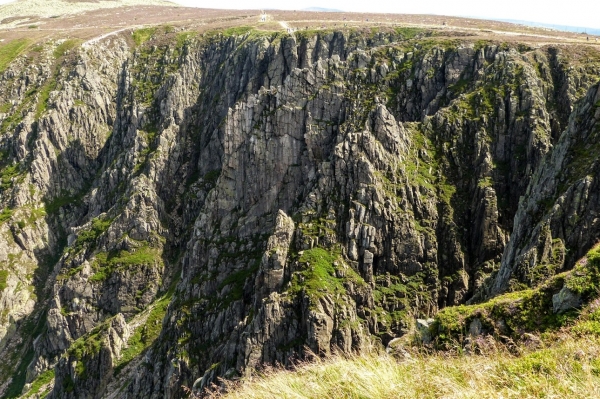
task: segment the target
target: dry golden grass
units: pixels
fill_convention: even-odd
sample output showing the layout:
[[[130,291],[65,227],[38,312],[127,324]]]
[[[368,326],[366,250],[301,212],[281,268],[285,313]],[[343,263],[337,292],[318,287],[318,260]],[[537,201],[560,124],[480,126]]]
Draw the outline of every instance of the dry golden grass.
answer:
[[[528,351],[518,356],[512,354],[506,349],[498,349],[484,355],[417,354],[408,359],[400,361],[389,355],[366,355],[346,357],[337,356],[299,365],[294,371],[270,370],[237,383],[229,383],[229,393],[214,396],[231,399],[240,398],[409,398],[600,398],[600,338],[594,334],[576,338],[564,334],[557,337],[551,347]]]

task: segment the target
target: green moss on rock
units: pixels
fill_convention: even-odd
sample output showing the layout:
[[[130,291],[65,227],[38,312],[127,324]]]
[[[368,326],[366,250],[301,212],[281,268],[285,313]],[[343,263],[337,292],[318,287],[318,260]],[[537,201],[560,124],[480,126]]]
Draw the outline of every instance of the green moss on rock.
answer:
[[[80,250],[85,246],[90,246],[95,247],[95,244],[98,237],[106,231],[112,222],[112,220],[108,219],[96,218],[92,220],[91,226],[89,229],[79,232],[75,246],[76,250]]]
[[[2,291],[7,287],[7,283],[9,272],[6,270],[0,270],[0,291]]]
[[[42,373],[32,382],[30,387],[28,391],[21,397],[25,398],[36,397],[44,387],[48,386],[54,379],[55,375],[55,371],[53,368]],[[40,397],[44,397],[45,394],[47,394],[48,388],[46,388],[43,392],[42,390]]]
[[[95,273],[88,279],[92,282],[101,282],[106,280],[116,271],[122,268],[130,268],[135,266],[150,265],[157,263],[162,264],[161,252],[157,249],[148,246],[144,246],[132,251],[123,250],[109,253],[105,252],[101,252],[97,254],[93,263],[92,267]]]
[[[340,253],[336,251],[330,251],[323,248],[313,248],[302,252],[298,260],[303,269],[292,278],[291,292],[296,293],[303,291],[312,299],[317,299],[327,294],[338,294],[345,293],[345,289],[340,278],[336,277],[334,262],[339,259]]]
[[[136,328],[134,332],[127,341],[127,348],[123,350],[121,356],[115,365],[115,374],[119,374],[123,368],[135,358],[145,351],[158,337],[162,328],[162,321],[165,315],[173,293],[169,293],[159,299],[151,306],[147,317],[145,323]]]
[[[558,329],[576,317],[577,311],[573,310],[560,314],[553,313],[553,306],[552,297],[565,287],[582,297],[585,304],[597,296],[600,291],[600,245],[589,251],[587,255],[578,262],[573,270],[554,276],[535,288],[508,293],[494,298],[485,303],[450,307],[441,310],[435,317],[435,321],[431,328],[435,340],[438,346],[447,347],[467,336],[470,324],[475,319],[479,319],[485,333],[499,337],[501,336],[510,337],[516,340],[520,339],[525,332],[541,332]],[[593,317],[585,323],[577,327],[582,331],[600,331],[600,324],[596,325]]]

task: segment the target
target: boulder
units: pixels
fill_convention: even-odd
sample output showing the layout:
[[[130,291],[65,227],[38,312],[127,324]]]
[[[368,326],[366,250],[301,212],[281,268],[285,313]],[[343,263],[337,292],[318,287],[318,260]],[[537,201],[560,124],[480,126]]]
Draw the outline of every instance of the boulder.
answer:
[[[434,321],[433,319],[417,319],[416,323],[417,335],[417,340],[424,344],[428,344],[431,343],[432,337],[431,330],[430,332],[430,327]]]
[[[571,309],[575,309],[581,307],[581,295],[574,292],[565,286],[556,294],[552,298],[553,308],[553,313],[563,313]]]

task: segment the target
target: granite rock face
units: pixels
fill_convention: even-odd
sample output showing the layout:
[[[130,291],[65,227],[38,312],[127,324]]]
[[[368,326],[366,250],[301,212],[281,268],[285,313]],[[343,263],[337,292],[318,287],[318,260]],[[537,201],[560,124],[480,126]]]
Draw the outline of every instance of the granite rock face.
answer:
[[[598,217],[599,195],[597,177],[598,168],[597,151],[600,138],[598,120],[600,116],[600,86],[593,85],[571,115],[568,126],[544,162],[536,171],[515,215],[514,226],[510,242],[503,255],[501,267],[491,289],[494,294],[509,289],[512,284],[531,284],[543,277],[571,267],[598,241],[598,228],[600,221]]]
[[[0,373],[0,392],[27,392],[32,381],[55,375],[47,386],[51,398],[182,397],[182,386],[199,389],[220,377],[233,378],[263,364],[285,364],[310,352],[321,354],[383,346],[411,330],[417,318],[426,319],[442,307],[459,304],[529,284],[568,267],[598,240],[595,143],[600,64],[591,58],[579,59],[566,48],[514,46],[423,39],[431,33],[426,31],[409,40],[397,32],[273,35],[250,32],[240,36],[208,35],[203,37],[163,31],[133,49],[119,36],[57,54],[60,43],[45,46],[39,63],[31,65],[17,58],[0,78],[0,91],[7,102],[1,106],[0,185],[0,357],[10,359]]]

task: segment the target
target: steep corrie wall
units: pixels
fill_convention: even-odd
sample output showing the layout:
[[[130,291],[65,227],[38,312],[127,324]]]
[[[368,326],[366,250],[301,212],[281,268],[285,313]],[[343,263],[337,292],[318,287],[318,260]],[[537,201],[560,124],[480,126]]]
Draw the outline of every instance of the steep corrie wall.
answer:
[[[183,385],[199,389],[219,376],[234,377],[264,363],[285,363],[310,351],[324,355],[337,348],[347,352],[386,343],[407,332],[414,317],[538,280],[567,267],[597,240],[598,228],[592,214],[596,202],[593,176],[597,87],[585,92],[598,79],[599,53],[585,47],[532,47],[438,38],[434,32],[406,29],[384,32],[312,32],[294,36],[242,30],[201,36],[159,28],[148,33],[146,42],[114,37],[90,46],[71,41],[44,45],[12,62],[2,75],[0,223],[0,346],[2,391],[7,398],[49,390],[52,398],[111,397],[180,397]]]

